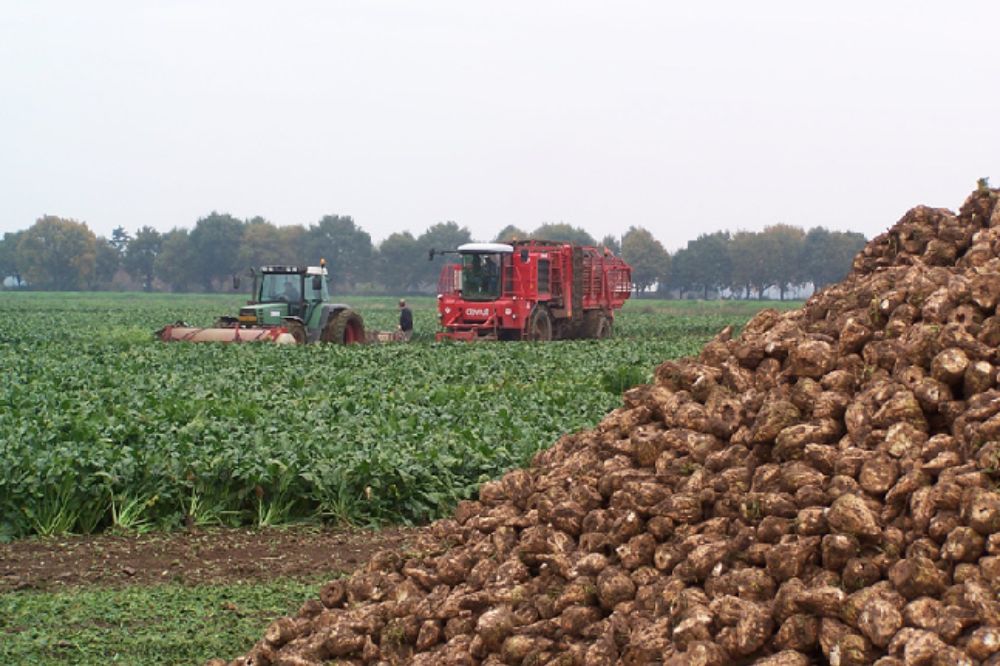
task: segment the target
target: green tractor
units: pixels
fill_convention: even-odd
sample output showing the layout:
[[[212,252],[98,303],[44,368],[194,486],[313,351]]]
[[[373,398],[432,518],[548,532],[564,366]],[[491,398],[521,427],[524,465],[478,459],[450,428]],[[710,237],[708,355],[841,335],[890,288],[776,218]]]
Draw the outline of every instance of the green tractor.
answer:
[[[363,318],[345,304],[329,302],[328,277],[325,260],[318,266],[264,266],[258,271],[252,271],[254,286],[252,299],[240,309],[237,317],[227,316],[220,317],[212,328],[199,328],[188,326],[182,322],[164,327],[156,334],[164,341],[209,342],[239,342],[262,341],[284,344],[301,344],[315,342],[346,344],[367,342]],[[234,288],[239,288],[239,279],[234,277]]]

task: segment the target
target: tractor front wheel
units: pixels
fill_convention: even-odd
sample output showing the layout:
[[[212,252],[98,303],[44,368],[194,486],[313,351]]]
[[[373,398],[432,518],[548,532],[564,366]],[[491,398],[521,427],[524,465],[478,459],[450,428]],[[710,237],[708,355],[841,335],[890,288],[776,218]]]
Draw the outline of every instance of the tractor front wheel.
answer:
[[[552,340],[553,334],[553,324],[551,316],[548,311],[544,306],[536,306],[529,316],[527,327],[525,334],[526,339],[532,341],[548,341]]]
[[[305,327],[302,323],[294,321],[287,323],[288,332],[291,334],[294,339],[296,344],[305,344],[307,341],[307,332]]]
[[[359,314],[347,308],[335,314],[328,322],[320,339],[325,343],[344,344],[358,344],[366,341],[363,319]]]

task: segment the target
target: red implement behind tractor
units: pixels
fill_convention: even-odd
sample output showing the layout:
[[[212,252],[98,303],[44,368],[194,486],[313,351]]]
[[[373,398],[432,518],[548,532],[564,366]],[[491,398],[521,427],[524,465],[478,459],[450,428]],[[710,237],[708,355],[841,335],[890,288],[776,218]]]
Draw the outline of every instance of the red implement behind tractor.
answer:
[[[468,243],[456,249],[460,261],[444,266],[439,281],[439,318],[444,331],[437,333],[437,339],[472,340],[540,340],[607,337],[611,335],[615,311],[620,309],[631,294],[631,267],[606,249],[555,242],[529,240],[510,243]]]

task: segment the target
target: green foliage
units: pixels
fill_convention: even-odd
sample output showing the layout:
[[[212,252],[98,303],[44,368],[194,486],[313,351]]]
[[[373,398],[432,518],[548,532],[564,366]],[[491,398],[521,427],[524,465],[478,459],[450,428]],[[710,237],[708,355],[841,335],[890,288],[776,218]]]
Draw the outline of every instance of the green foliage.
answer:
[[[621,244],[622,258],[632,266],[632,279],[638,291],[644,291],[655,283],[667,280],[670,274],[670,256],[659,241],[655,239],[649,231],[643,228],[632,226],[623,237]]]
[[[525,462],[564,433],[591,426],[620,402],[618,389],[646,379],[663,359],[692,354],[724,325],[744,322],[758,308],[735,303],[629,303],[616,322],[616,339],[545,344],[432,344],[437,311],[434,298],[411,299],[418,334],[413,344],[358,347],[164,344],[153,340],[150,332],[179,318],[201,326],[239,306],[239,297],[107,293],[70,298],[55,293],[0,293],[0,306],[8,315],[0,324],[0,536],[16,537],[34,533],[83,532],[111,528],[139,530],[185,524],[270,524],[321,517],[367,524],[422,521],[441,515],[459,500],[471,496],[481,482]],[[352,302],[372,329],[394,329],[398,315],[394,298],[375,298]],[[611,394],[603,373],[629,367]]]
[[[601,376],[601,385],[605,391],[616,395],[620,395],[629,389],[635,386],[646,383],[650,380],[649,374],[647,370],[641,367],[631,366],[621,366],[604,371]]]
[[[750,290],[752,286],[756,291],[758,298],[762,298],[764,291],[774,284],[774,273],[771,263],[769,244],[763,234],[741,231],[733,235],[729,248],[732,271],[732,279],[735,289],[746,288],[746,298],[750,298]]]
[[[425,286],[436,287],[443,259],[432,261],[427,260],[429,250],[453,250],[463,244],[471,241],[471,235],[467,227],[460,227],[457,223],[449,221],[433,225],[416,239],[417,252],[415,257],[406,259],[407,262],[415,261],[413,268],[415,283],[416,287]]]
[[[803,244],[802,266],[805,279],[813,283],[817,289],[840,280],[846,277],[854,257],[864,246],[866,241],[862,234],[851,232],[833,232],[821,227],[814,227],[806,233]]]
[[[770,280],[779,289],[780,299],[784,300],[785,293],[788,288],[804,283],[807,279],[802,261],[804,244],[804,233],[801,228],[785,224],[777,224],[766,227],[761,235],[766,249],[770,257]]]
[[[115,245],[103,237],[97,237],[95,249],[96,250],[94,272],[91,282],[91,288],[99,289],[108,288],[121,264],[121,257]]]
[[[190,286],[195,278],[190,269],[194,261],[193,250],[189,239],[190,235],[188,230],[176,228],[162,235],[160,247],[154,258],[154,271],[156,276],[175,291],[186,291]]]
[[[164,287],[175,292],[229,290],[229,277],[266,264],[313,264],[325,257],[335,293],[434,293],[445,256],[428,262],[428,250],[451,250],[472,239],[469,229],[451,221],[434,224],[416,236],[408,231],[392,233],[375,248],[370,235],[349,216],[328,215],[307,228],[300,225],[277,226],[259,216],[245,220],[214,212],[198,221],[192,230],[177,228],[163,234],[144,226],[132,238],[121,226],[115,229],[110,240],[95,239],[84,224],[47,217],[30,230],[6,235],[0,242],[0,278],[12,276],[17,287],[23,274],[33,289],[108,288],[120,266],[147,291]],[[815,228],[805,235],[801,229],[783,224],[773,225],[760,232],[718,232],[701,235],[671,256],[648,230],[634,226],[620,239],[608,234],[598,244],[586,230],[564,223],[545,223],[531,232],[509,223],[494,238],[498,241],[533,238],[606,247],[632,264],[634,285],[642,292],[657,284],[660,295],[687,297],[726,294],[761,298],[767,290],[776,286],[783,299],[787,290],[810,282],[818,288],[844,277],[865,240],[862,234]],[[92,239],[80,245],[66,231],[77,225]],[[36,233],[43,222],[48,226],[44,233]]]
[[[279,228],[260,217],[249,220],[244,227],[236,263],[239,271],[268,264],[295,264],[299,263],[300,246],[304,246],[303,237],[306,231],[300,226]]]
[[[502,229],[494,238],[494,242],[508,243],[517,240],[527,240],[530,236],[526,231],[513,224],[509,224]]]
[[[4,280],[9,277],[15,278],[14,283],[19,284],[21,271],[18,265],[17,245],[20,237],[24,232],[6,232],[0,239],[0,288],[2,288]]]
[[[613,235],[609,234],[603,237],[600,242],[600,245],[607,248],[617,255],[621,255],[621,244],[619,238]]]
[[[132,240],[131,236],[124,227],[119,226],[113,229],[111,238],[109,242],[120,256],[124,254],[127,247]]]
[[[358,282],[371,280],[374,249],[370,235],[355,224],[351,216],[327,215],[322,218],[317,225],[310,227],[306,233],[307,251],[292,263],[318,263],[319,258],[325,258],[328,263],[331,280],[335,291],[342,290]]]
[[[145,587],[133,586],[116,589],[80,589],[56,592],[17,592],[0,595],[0,662],[7,664],[182,664],[203,663],[212,657],[233,656],[244,651],[258,639],[272,618],[293,613],[303,600],[316,594],[317,581],[278,580],[221,586],[186,587],[175,583]]]
[[[380,245],[378,251],[378,260],[380,280],[387,288],[396,293],[409,293],[416,287],[419,280],[419,272],[418,267],[413,258],[418,257],[422,262],[427,262],[426,253],[421,257],[421,249],[413,235],[408,232],[390,234]]]
[[[190,262],[187,267],[192,279],[200,283],[206,290],[211,291],[214,283],[222,281],[242,268],[238,263],[239,250],[243,231],[243,223],[229,214],[221,214],[213,211],[209,216],[198,220],[188,237],[190,248]]]
[[[153,282],[155,262],[162,249],[163,243],[163,237],[153,228],[149,226],[144,226],[136,232],[135,237],[129,241],[125,247],[123,261],[124,269],[136,280],[141,281],[144,291],[151,291]]]
[[[17,265],[27,282],[34,287],[55,290],[76,290],[85,287],[94,274],[97,254],[95,234],[83,223],[53,216],[45,216],[20,235],[16,249],[17,255]]]
[[[585,230],[579,227],[575,227],[566,223],[545,223],[540,226],[530,233],[530,237],[535,239],[566,242],[593,246],[597,244],[594,238]]]
[[[732,260],[729,252],[730,236],[728,232],[721,231],[710,234],[702,234],[696,239],[688,242],[686,247],[676,252],[671,261],[670,286],[682,292],[693,290],[700,292],[704,298],[708,298],[710,291],[732,285]]]

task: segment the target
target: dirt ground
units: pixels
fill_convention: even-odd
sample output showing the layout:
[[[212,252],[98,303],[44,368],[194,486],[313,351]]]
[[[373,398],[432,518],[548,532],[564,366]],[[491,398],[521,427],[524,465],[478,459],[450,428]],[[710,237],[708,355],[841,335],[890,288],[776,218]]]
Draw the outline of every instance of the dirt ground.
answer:
[[[25,589],[49,590],[82,585],[120,586],[175,582],[195,584],[250,582],[285,577],[309,578],[353,571],[375,552],[384,549],[405,549],[419,528],[389,528],[376,531],[296,526],[261,530],[235,529],[214,529],[126,536],[105,534],[101,535],[27,539],[0,545],[0,593]]]

